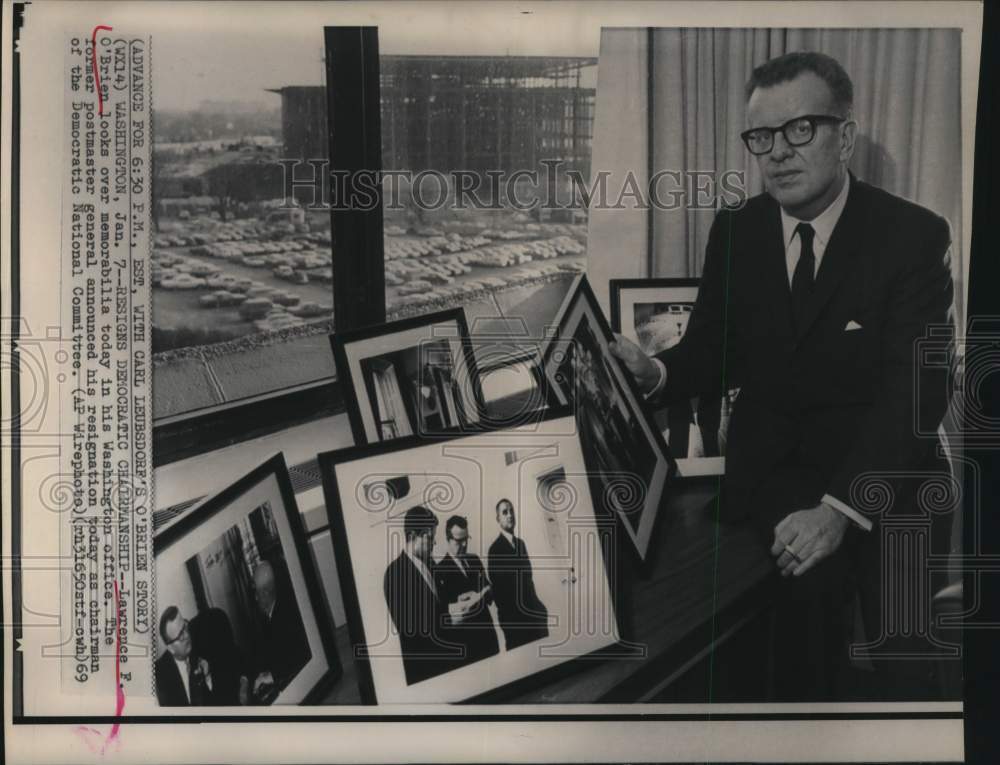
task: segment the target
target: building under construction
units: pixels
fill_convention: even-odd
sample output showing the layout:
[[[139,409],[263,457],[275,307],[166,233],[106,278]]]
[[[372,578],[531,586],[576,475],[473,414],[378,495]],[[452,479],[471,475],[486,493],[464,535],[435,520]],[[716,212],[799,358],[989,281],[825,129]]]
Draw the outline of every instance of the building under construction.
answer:
[[[505,172],[537,169],[541,159],[561,159],[564,169],[575,168],[588,177],[593,128],[597,58],[532,57],[384,55],[380,57],[381,108],[383,168],[389,170],[470,170],[480,174],[493,169]],[[323,87],[287,87],[274,91],[282,95],[282,122],[285,158],[327,158],[325,94]]]
[[[461,168],[482,174],[491,169],[510,173],[520,169],[535,170],[542,159],[560,159],[566,166],[589,174],[594,113],[595,86],[584,84],[595,79],[597,59],[513,56],[509,57],[383,56],[380,60],[383,165],[387,169],[452,171]]]

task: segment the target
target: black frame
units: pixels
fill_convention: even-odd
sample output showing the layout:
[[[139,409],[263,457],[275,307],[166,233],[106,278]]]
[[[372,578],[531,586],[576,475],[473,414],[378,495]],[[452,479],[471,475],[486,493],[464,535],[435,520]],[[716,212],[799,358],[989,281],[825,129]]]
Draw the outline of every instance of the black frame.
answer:
[[[609,281],[609,287],[611,306],[611,321],[613,332],[622,333],[622,324],[623,292],[634,289],[670,289],[674,288],[695,289],[695,299],[701,282],[700,278],[653,277],[644,279],[613,279]],[[725,456],[687,458],[678,454],[675,458],[678,462],[678,479],[691,480],[698,478],[725,475]]]
[[[335,556],[347,617],[347,621],[362,704],[378,705],[370,664],[364,649],[367,644],[345,520],[336,475],[336,466],[342,463],[404,451],[432,443],[438,444],[457,439],[498,432],[488,426],[471,430],[456,430],[431,438],[415,435],[393,440],[360,445],[322,453],[318,457]],[[606,660],[615,656],[634,655],[629,649],[627,630],[628,622],[622,615],[621,579],[617,574],[628,577],[627,570],[615,571],[608,565],[609,551],[622,569],[624,561],[617,544],[612,552],[602,543],[602,561],[614,612],[616,632],[621,639],[614,644],[574,658],[456,703],[503,703],[530,689],[572,673],[589,662]],[[574,413],[571,406],[550,406],[536,412],[535,424],[568,417]],[[592,494],[595,527],[601,528],[602,520],[597,501]],[[612,535],[616,541],[621,535]]]
[[[667,277],[652,277],[646,278],[609,279],[610,311],[610,321],[612,330],[616,333],[621,333],[622,329],[621,318],[621,292],[631,289],[691,287],[699,288],[701,279],[694,277],[689,278]]]
[[[364,382],[352,379],[347,346],[377,337],[381,337],[439,324],[454,322],[458,329],[458,338],[462,344],[464,359],[469,374],[476,411],[476,422],[484,421],[486,412],[479,372],[463,307],[410,317],[384,324],[369,326],[347,332],[336,332],[329,337],[338,374],[338,378],[349,419],[355,444],[368,444],[369,440],[364,427],[359,396],[359,387]],[[437,431],[420,435],[437,436]]]
[[[328,612],[313,565],[283,453],[279,452],[232,484],[179,518],[153,537],[154,559],[164,550],[181,540],[208,519],[221,512],[251,488],[272,477],[277,481],[292,535],[295,553],[298,557],[306,587],[306,595],[313,610],[328,668],[299,705],[314,705],[321,701],[344,672],[334,641],[332,617],[328,617]]]
[[[636,405],[631,407],[634,416],[647,427],[652,434],[652,445],[658,462],[661,457],[666,463],[666,472],[660,492],[656,494],[653,501],[647,501],[641,516],[653,515],[644,534],[640,534],[641,522],[635,532],[635,550],[640,563],[646,560],[664,494],[669,483],[677,471],[676,463],[647,405],[632,376],[614,357],[610,362],[617,366]],[[558,406],[562,403],[555,392],[556,386],[549,375],[552,358],[560,343],[566,336],[568,319],[579,302],[583,301],[596,321],[598,331],[607,343],[613,342],[614,338],[601,308],[585,274],[581,274],[569,291],[557,315],[554,333],[545,346],[541,363],[541,376],[546,382],[545,390],[550,406]],[[599,478],[591,472],[591,489],[594,496],[605,500]],[[612,507],[603,506],[606,512],[616,517],[623,525],[628,522]]]

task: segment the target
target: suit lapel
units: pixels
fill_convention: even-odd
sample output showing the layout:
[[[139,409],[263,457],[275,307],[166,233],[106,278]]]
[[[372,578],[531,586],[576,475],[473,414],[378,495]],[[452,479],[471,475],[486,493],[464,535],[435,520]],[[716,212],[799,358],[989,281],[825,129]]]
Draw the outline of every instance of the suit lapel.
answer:
[[[411,576],[431,593],[432,598],[437,599],[438,595],[436,590],[436,586],[431,586],[418,567],[409,558],[409,556],[403,553],[406,565],[408,565],[411,571]]]
[[[793,338],[793,327],[791,293],[788,279],[784,238],[779,205],[772,197],[769,202],[758,248],[762,258],[761,276],[763,289],[769,298],[767,302],[771,307],[771,314],[775,337],[784,335],[789,343]]]
[[[191,703],[189,691],[185,687],[181,674],[181,669],[171,656],[169,659],[167,666],[170,667],[176,688],[176,692],[179,698],[184,699],[185,703],[189,704]]]
[[[499,537],[502,541],[503,544],[508,551],[507,555],[517,555],[517,548],[516,544],[512,544],[502,532]]]
[[[835,227],[817,272],[813,296],[808,306],[805,320],[796,332],[796,347],[800,344],[844,278],[855,255],[859,251],[864,230],[864,206],[858,197],[863,193],[860,189],[861,184],[852,177],[847,200],[840,218]]]
[[[470,575],[469,566],[467,560],[464,564],[464,569],[462,563],[455,557],[448,553],[449,564],[457,576],[458,576],[467,582],[471,578]]]

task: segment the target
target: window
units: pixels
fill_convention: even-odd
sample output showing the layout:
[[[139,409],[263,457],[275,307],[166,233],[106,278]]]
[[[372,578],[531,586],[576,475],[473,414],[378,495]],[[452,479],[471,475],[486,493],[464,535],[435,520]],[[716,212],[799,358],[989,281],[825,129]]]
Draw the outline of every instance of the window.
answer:
[[[214,43],[187,32],[182,40],[164,33],[157,55],[171,65],[157,67],[154,154],[153,348],[156,364],[154,417],[160,420],[336,380],[326,335],[334,329],[333,309],[342,328],[464,305],[472,331],[493,336],[498,318],[532,339],[541,338],[586,255],[587,214],[577,189],[589,179],[597,64],[596,45],[578,55],[505,55],[503,47],[473,55],[438,51],[372,54],[375,29],[335,27],[301,33],[299,40],[265,35],[227,39],[207,66],[204,54]],[[328,174],[357,157],[386,173],[378,214],[332,211]],[[372,95],[382,123],[354,115],[340,125],[330,99],[347,97],[368,110]],[[251,61],[284,60],[279,70],[242,71]],[[523,392],[510,382],[490,388]],[[401,29],[392,29],[386,37],[399,41]],[[338,135],[331,156],[329,133]],[[381,74],[368,80],[376,62]],[[331,111],[338,126],[326,124]]]
[[[478,315],[520,319],[534,336],[550,321],[573,275],[583,269],[586,251],[587,211],[574,196],[572,174],[589,184],[597,63],[596,58],[492,55],[440,55],[430,51],[417,55],[381,54],[379,61],[382,163],[388,179],[383,185],[385,290],[388,318],[465,305],[472,328]]]
[[[218,30],[185,29],[157,31],[157,64],[153,73],[154,108],[153,155],[152,348],[155,362],[154,417],[159,419],[332,378],[335,374],[326,337],[332,327],[333,279],[330,214],[317,204],[313,210],[297,188],[289,193],[288,161],[325,160],[328,154],[323,30],[312,27],[296,33],[259,28],[240,35],[218,36]]]

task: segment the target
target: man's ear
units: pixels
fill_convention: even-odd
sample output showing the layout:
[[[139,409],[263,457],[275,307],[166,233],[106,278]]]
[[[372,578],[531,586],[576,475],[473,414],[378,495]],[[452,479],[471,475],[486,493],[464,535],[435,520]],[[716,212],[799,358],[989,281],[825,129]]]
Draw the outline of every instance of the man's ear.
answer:
[[[841,146],[840,159],[846,163],[851,159],[854,151],[858,127],[857,123],[853,118],[849,118],[842,127]]]

